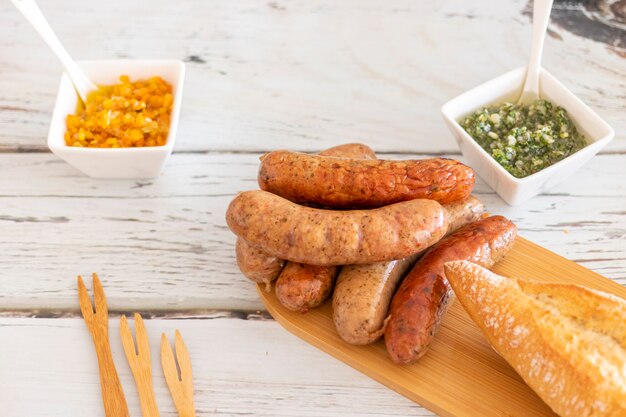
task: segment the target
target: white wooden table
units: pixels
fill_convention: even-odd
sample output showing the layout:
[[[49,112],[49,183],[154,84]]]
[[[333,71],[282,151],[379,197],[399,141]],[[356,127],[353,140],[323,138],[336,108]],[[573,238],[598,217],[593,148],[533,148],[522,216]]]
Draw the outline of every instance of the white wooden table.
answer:
[[[75,58],[173,58],[188,61],[183,108],[175,152],[161,177],[147,181],[105,181],[88,179],[49,152],[45,141],[61,70],[59,63],[8,1],[0,3],[0,399],[2,417],[103,416],[95,353],[78,309],[75,275],[99,272],[110,302],[112,348],[133,417],[140,415],[135,387],[119,341],[119,313],[142,312],[152,341],[157,399],[163,416],[175,416],[156,354],[160,333],[180,329],[187,342],[194,367],[195,398],[198,415],[310,416],[428,416],[432,414],[292,336],[265,313],[252,284],[239,273],[233,258],[234,239],[224,223],[225,206],[237,191],[254,188],[258,157],[261,151],[283,148],[313,152],[346,141],[363,141],[388,158],[419,158],[435,154],[461,158],[438,113],[442,103],[466,89],[526,62],[531,24],[525,0],[490,1],[330,0],[243,0],[127,1],[41,0],[41,8]],[[475,191],[492,213],[505,214],[518,224],[522,235],[626,286],[626,117],[626,70],[625,33],[615,25],[602,32],[570,3],[557,0],[545,51],[545,66],[614,127],[617,138],[598,156],[561,186],[512,209],[479,180]]]

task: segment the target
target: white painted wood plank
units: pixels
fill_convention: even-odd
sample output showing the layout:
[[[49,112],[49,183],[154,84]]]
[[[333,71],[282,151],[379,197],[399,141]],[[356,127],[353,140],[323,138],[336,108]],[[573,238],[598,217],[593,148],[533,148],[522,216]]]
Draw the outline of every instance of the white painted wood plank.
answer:
[[[303,150],[319,149],[337,141],[366,140],[379,150],[400,151],[457,152],[457,147],[438,113],[442,104],[454,96],[493,77],[527,63],[531,25],[529,17],[522,14],[528,1],[516,0],[502,2],[453,0],[432,2],[363,0],[333,1],[182,0],[178,1],[154,0],[150,2],[114,0],[105,3],[76,0],[40,0],[41,7],[73,56],[79,59],[125,58],[172,58],[189,60],[177,150],[260,150],[286,147]],[[35,33],[9,2],[0,3],[0,149],[43,149],[62,67]],[[608,149],[626,151],[626,120],[623,116],[626,87],[624,80],[626,60],[616,48],[568,33],[553,21],[545,49],[543,64],[614,127],[618,135]]]
[[[77,273],[88,275],[94,270],[102,274],[112,310],[262,309],[254,286],[238,272],[234,258],[234,237],[226,227],[224,217],[227,204],[237,191],[256,188],[257,154],[181,154],[173,156],[162,177],[153,181],[93,180],[82,176],[66,164],[50,154],[5,154],[0,156],[0,304],[4,310],[30,309],[77,309],[75,277]],[[520,207],[510,208],[482,182],[478,182],[475,192],[485,203],[490,213],[507,215],[519,225],[521,235],[610,278],[626,285],[626,184],[626,166],[621,155],[600,155],[562,185]],[[386,155],[391,159],[408,156]]]
[[[159,343],[160,333],[164,332],[173,340],[174,329],[180,329],[189,351],[192,363],[196,411],[198,417],[211,415],[224,416],[252,415],[260,417],[419,416],[429,416],[433,414],[293,336],[273,321],[257,321],[213,318],[209,320],[144,320],[150,341],[156,400],[163,417],[175,417],[176,413],[167,389],[160,364]],[[97,361],[90,335],[81,319],[33,319],[1,318],[0,323],[0,398],[3,417],[31,417],[104,416],[100,394]],[[140,416],[137,392],[120,342],[118,317],[111,317],[110,322],[110,338],[114,358],[132,416]]]

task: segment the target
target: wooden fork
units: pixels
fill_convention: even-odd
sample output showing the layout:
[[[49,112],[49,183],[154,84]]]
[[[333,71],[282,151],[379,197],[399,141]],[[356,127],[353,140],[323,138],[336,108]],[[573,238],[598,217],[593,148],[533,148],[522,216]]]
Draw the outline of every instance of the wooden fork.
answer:
[[[155,399],[153,386],[149,344],[146,330],[141,315],[135,312],[136,347],[125,315],[121,316],[120,327],[121,338],[125,353],[134,377],[138,391],[142,414],[143,417],[159,417],[160,415]]]
[[[195,411],[193,397],[192,373],[190,356],[180,333],[177,329],[175,335],[175,340],[176,360],[174,354],[165,334],[162,334],[161,343],[161,362],[166,381],[174,401],[179,417],[195,417]],[[176,361],[177,359],[178,365],[178,369]],[[180,369],[180,377],[178,371]]]
[[[108,337],[108,310],[104,291],[96,273],[93,273],[93,284],[95,313],[81,275],[78,276],[78,289],[80,306],[83,317],[92,336],[97,355],[100,375],[100,382],[104,408],[106,417],[129,417],[129,413],[125,398],[119,378],[115,368]]]

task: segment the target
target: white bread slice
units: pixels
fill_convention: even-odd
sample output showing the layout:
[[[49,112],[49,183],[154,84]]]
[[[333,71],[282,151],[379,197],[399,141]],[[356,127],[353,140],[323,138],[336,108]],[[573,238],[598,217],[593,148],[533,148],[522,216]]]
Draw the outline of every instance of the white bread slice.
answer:
[[[445,263],[445,273],[458,299],[498,353],[509,362],[531,388],[561,417],[626,417],[626,300],[608,294],[572,284],[556,284],[502,277],[470,262],[459,261]]]

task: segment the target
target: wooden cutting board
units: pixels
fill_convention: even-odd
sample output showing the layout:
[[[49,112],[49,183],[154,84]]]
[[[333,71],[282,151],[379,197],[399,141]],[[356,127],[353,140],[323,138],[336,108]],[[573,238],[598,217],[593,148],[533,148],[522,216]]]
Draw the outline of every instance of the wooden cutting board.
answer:
[[[353,346],[342,341],[335,331],[330,300],[324,305],[305,314],[295,313],[285,309],[277,300],[273,292],[264,292],[264,286],[259,286],[258,291],[267,309],[274,318],[288,330],[308,342],[390,388],[438,414],[445,417],[552,417],[556,416],[524,382],[508,364],[489,345],[477,326],[473,323],[460,304],[455,302],[444,319],[441,329],[427,354],[414,365],[396,365],[390,362],[383,341],[367,346]],[[615,294],[626,298],[626,288],[579,265],[522,238],[518,238],[512,252],[492,270],[501,275],[547,281],[573,282]]]

